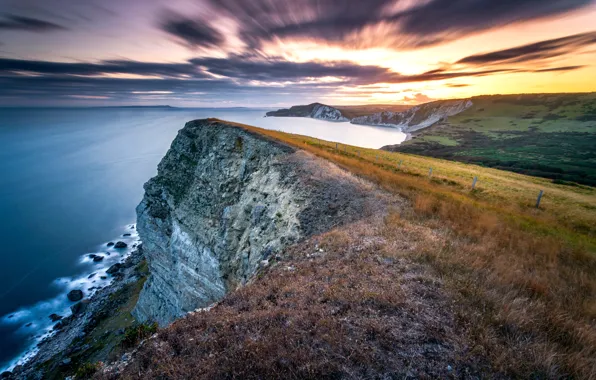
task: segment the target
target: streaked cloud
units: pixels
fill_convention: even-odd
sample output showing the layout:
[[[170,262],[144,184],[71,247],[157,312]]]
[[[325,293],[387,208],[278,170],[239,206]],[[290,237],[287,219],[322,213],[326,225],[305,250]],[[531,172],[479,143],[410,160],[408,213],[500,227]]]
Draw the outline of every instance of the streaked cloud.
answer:
[[[527,62],[534,61],[542,61],[548,59],[576,53],[586,47],[596,44],[596,32],[589,32],[560,38],[547,40],[503,50],[467,56],[456,63],[465,64],[483,65],[490,64],[506,64]]]
[[[0,30],[26,31],[31,32],[45,32],[52,31],[67,30],[67,28],[61,25],[48,21],[42,20],[37,18],[12,15],[0,16]]]

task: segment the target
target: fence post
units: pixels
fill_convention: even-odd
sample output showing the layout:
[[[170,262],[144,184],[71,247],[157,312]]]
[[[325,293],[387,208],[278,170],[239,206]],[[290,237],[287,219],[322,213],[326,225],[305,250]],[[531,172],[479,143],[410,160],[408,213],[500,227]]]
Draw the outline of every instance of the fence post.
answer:
[[[543,190],[540,190],[537,200],[536,204],[536,208],[539,208],[540,206],[541,200],[543,196],[544,192]]]
[[[338,144],[336,141],[336,150],[338,150]]]
[[[429,178],[432,177],[433,169],[431,168],[433,167],[429,168]]]
[[[404,160],[400,160],[398,166],[398,168],[401,168],[402,164],[402,161]]]
[[[474,190],[477,183],[478,178],[476,175],[473,180],[472,189],[473,190]]]

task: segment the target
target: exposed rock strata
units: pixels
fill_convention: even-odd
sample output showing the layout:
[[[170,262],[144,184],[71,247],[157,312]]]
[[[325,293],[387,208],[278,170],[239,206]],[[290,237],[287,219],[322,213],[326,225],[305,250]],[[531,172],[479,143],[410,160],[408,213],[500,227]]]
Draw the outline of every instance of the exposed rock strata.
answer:
[[[165,325],[188,312],[212,304],[220,299],[229,291],[247,282],[258,268],[261,261],[273,257],[285,247],[305,237],[358,217],[363,213],[367,185],[329,163],[318,159],[309,154],[237,127],[213,120],[197,120],[189,123],[181,130],[158,168],[158,175],[145,185],[145,197],[137,209],[139,233],[142,239],[151,274],[142,292],[134,314],[140,321],[152,320]]]
[[[473,104],[471,100],[449,100],[447,101],[438,101],[417,106],[402,112],[392,112],[388,111],[375,114],[369,116],[355,117],[351,122],[355,124],[386,126],[396,127],[405,132],[413,132],[430,126],[448,117],[456,115],[470,108]]]
[[[472,100],[466,99],[461,100],[442,100],[419,105],[400,112],[388,111],[379,112],[368,115],[349,118],[344,116],[340,110],[336,108],[318,103],[314,103],[306,106],[294,106],[289,109],[281,109],[277,111],[268,112],[266,116],[281,117],[304,117],[332,121],[349,121],[354,124],[391,127],[400,129],[404,132],[409,133],[431,126],[440,121],[448,117],[453,116],[465,111],[473,105]]]

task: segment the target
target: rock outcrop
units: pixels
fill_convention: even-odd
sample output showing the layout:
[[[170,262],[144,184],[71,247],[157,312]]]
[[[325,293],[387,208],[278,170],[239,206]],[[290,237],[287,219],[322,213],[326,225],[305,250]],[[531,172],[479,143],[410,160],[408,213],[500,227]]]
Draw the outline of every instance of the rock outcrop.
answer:
[[[354,124],[400,128],[403,132],[410,133],[428,127],[448,117],[456,115],[468,109],[473,105],[472,100],[466,99],[461,100],[442,100],[419,105],[400,112],[388,111],[379,112],[368,115],[360,116],[349,118],[343,115],[339,109],[318,103],[302,106],[294,106],[289,109],[281,109],[277,111],[268,112],[266,116],[279,117],[305,117],[330,121],[348,121]]]
[[[337,108],[319,103],[313,103],[308,105],[294,106],[289,109],[282,109],[269,112],[265,115],[275,117],[303,117],[316,119],[329,121],[344,122],[349,122],[349,119],[343,115],[341,111]]]
[[[212,119],[189,122],[179,133],[158,168],[158,174],[145,185],[145,196],[137,209],[138,223],[137,228],[142,239],[150,273],[133,314],[140,321],[155,321],[164,326],[190,311],[207,306],[219,300],[228,292],[246,283],[254,275],[262,261],[273,258],[285,247],[301,239],[363,215],[367,198],[368,185],[325,161],[256,133]]]
[[[354,124],[387,126],[400,128],[404,132],[413,132],[430,126],[448,117],[456,115],[470,108],[473,104],[471,100],[449,100],[445,101],[438,101],[429,103],[414,107],[402,112],[382,112],[367,116],[357,117],[350,121]]]

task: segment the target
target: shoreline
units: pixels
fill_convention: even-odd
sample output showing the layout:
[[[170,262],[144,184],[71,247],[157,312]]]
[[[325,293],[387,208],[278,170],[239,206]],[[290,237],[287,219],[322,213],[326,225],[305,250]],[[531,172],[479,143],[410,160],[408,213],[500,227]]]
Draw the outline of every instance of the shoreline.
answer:
[[[38,328],[30,344],[1,370],[3,378],[28,378],[36,372],[36,367],[71,349],[71,344],[75,339],[85,336],[93,316],[107,304],[111,295],[123,287],[132,278],[131,271],[142,259],[142,246],[137,233],[135,224],[128,224],[123,234],[112,242],[99,245],[103,250],[99,252],[81,255],[79,260],[81,264],[96,263],[100,265],[91,267],[92,271],[65,278],[59,278],[52,282],[62,286],[62,291],[55,297],[20,309],[3,317],[1,322],[17,326],[22,325],[15,332],[25,327],[33,326]],[[84,297],[75,301],[67,298],[67,293],[73,290],[82,290]],[[124,241],[127,247],[115,248],[115,241]],[[49,310],[48,305],[54,306]]]

